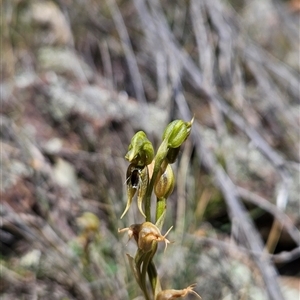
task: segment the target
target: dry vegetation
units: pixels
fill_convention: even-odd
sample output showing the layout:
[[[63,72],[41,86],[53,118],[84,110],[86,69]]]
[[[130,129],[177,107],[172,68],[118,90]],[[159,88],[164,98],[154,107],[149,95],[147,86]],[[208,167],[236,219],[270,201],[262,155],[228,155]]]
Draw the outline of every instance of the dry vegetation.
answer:
[[[300,69],[299,46],[300,1],[258,0],[168,0],[119,0],[61,0],[53,1],[3,0],[1,11],[1,209],[0,233],[1,253],[0,292],[2,300],[23,299],[137,299],[141,296],[126,259],[126,252],[134,254],[136,247],[118,235],[117,229],[139,221],[139,213],[131,210],[121,221],[119,218],[126,204],[124,183],[127,166],[124,156],[131,138],[137,130],[144,130],[155,146],[160,142],[162,130],[173,119],[195,120],[191,135],[182,150],[176,168],[176,187],[168,202],[170,211],[165,226],[176,224],[169,237],[177,243],[169,246],[158,271],[164,288],[181,288],[195,282],[197,291],[204,300],[229,299],[282,299],[297,300],[300,293],[299,130]],[[93,212],[100,221],[100,226],[85,219],[85,212]]]

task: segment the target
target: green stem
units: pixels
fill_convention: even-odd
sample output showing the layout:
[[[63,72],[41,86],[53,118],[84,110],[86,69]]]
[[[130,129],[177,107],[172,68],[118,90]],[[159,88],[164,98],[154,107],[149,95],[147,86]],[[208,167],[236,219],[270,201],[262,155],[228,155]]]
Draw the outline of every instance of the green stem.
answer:
[[[168,145],[166,141],[164,140],[160,146],[157,152],[155,159],[155,163],[152,176],[149,185],[148,185],[145,197],[145,207],[146,221],[152,222],[151,221],[151,195],[153,190],[154,184],[158,175],[162,164],[168,152]]]
[[[166,209],[166,198],[162,197],[163,198],[157,198],[156,214],[156,218],[155,221],[157,222],[164,213]]]
[[[154,241],[152,245],[152,249],[148,252],[147,252],[143,261],[141,279],[142,283],[145,287],[145,292],[146,290],[146,278],[147,272],[149,269],[149,264],[151,264],[153,256],[155,255],[157,248],[157,242]],[[156,278],[150,278],[151,287],[153,288],[152,284],[155,282],[157,282],[157,272],[156,274]],[[148,274],[149,276],[149,273]]]
[[[155,298],[159,291],[160,292],[161,290],[161,286],[160,281],[157,275],[157,271],[155,266],[152,260],[149,263],[147,273],[148,271],[148,275],[152,289],[152,290],[154,297]]]
[[[138,283],[140,283],[140,286],[144,294],[146,300],[150,300],[150,298],[148,294],[146,283],[146,277],[147,276],[143,275],[143,270],[145,262],[149,259],[146,257],[150,254],[142,252],[144,251],[138,250],[137,255],[136,253],[135,261],[137,273],[137,275],[139,279]],[[142,273],[141,270],[141,268],[142,269]],[[141,267],[142,265],[142,268]]]

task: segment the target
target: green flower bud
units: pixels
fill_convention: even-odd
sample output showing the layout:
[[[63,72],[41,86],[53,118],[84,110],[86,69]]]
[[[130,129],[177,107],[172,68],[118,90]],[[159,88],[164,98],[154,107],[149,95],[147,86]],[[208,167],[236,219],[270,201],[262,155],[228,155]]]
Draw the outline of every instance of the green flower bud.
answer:
[[[190,133],[191,127],[194,119],[193,119],[189,122],[185,122],[181,120],[176,120],[170,123],[166,128],[163,134],[163,140],[167,140],[169,148],[176,148],[180,147],[185,140],[186,140]]]
[[[164,173],[160,176],[155,184],[154,189],[155,195],[156,193],[157,198],[168,198],[169,196],[172,192],[174,188],[175,182],[174,178],[174,174],[171,166],[168,164]]]
[[[147,138],[146,134],[142,131],[139,131],[134,135],[128,148],[128,151],[125,157],[128,161],[132,163],[136,166],[139,167],[143,167],[151,163],[154,157],[154,151],[153,147],[151,143]]]

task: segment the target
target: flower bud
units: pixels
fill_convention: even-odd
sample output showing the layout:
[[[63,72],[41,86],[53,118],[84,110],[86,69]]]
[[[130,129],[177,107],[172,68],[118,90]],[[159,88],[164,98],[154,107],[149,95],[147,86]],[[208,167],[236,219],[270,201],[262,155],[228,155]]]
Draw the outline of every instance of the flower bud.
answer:
[[[171,300],[184,297],[190,293],[194,294],[196,296],[200,299],[201,299],[200,295],[193,290],[195,288],[195,284],[193,284],[188,287],[184,289],[180,290],[168,289],[170,290],[164,290],[158,293],[155,300]]]
[[[89,259],[89,253],[88,248],[91,243],[97,238],[100,237],[99,233],[99,229],[100,223],[99,218],[94,214],[90,212],[84,212],[81,216],[76,219],[77,224],[80,229],[80,234],[72,241],[71,246],[74,252],[75,252],[81,257],[82,261],[84,264],[88,263]]]
[[[180,147],[185,140],[186,140],[190,133],[191,127],[194,119],[193,119],[189,122],[185,122],[181,120],[176,120],[170,123],[169,124],[166,128],[163,134],[163,140],[167,140],[169,148],[176,148]]]
[[[174,178],[174,174],[171,166],[168,164],[164,173],[160,176],[155,184],[154,189],[155,194],[157,197],[158,198],[168,198],[169,196],[172,192],[174,188],[175,182]]]
[[[84,212],[76,221],[79,227],[84,231],[88,232],[92,232],[96,233],[99,229],[100,222],[97,216],[94,214],[90,212]]]
[[[154,157],[154,151],[153,147],[151,143],[147,138],[146,134],[142,131],[139,131],[134,135],[128,148],[128,151],[125,157],[128,161],[132,163],[136,166],[139,167],[143,167],[151,163]]]

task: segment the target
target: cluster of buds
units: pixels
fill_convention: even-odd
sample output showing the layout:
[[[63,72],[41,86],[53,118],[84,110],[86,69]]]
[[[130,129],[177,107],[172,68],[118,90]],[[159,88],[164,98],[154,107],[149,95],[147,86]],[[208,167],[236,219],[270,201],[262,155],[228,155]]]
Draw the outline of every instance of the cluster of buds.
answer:
[[[130,163],[126,174],[127,196],[127,203],[124,211],[121,216],[122,219],[131,205],[134,196],[137,192],[137,201],[139,210],[144,217],[147,218],[142,208],[144,198],[145,198],[149,183],[152,176],[156,161],[154,157],[154,150],[152,145],[143,131],[139,131],[132,138],[125,157]],[[166,128],[163,134],[163,138],[164,144],[168,146],[162,152],[157,154],[161,160],[158,172],[154,181],[154,191],[158,199],[159,198],[167,198],[173,191],[175,182],[173,170],[169,164],[171,164],[175,162],[179,153],[180,147],[189,135],[193,121],[193,119],[189,122],[185,122],[181,120],[176,120],[170,123]]]
[[[144,293],[146,300],[150,300],[146,278],[147,272],[152,287],[153,299],[158,300],[169,300],[184,297],[191,293],[200,298],[200,296],[193,290],[196,285],[191,285],[185,289],[179,290],[170,289],[168,290],[161,290],[157,272],[153,263],[152,259],[157,249],[157,242],[165,242],[165,251],[170,241],[166,238],[172,227],[162,236],[161,229],[163,225],[166,212],[166,201],[174,189],[175,182],[174,175],[171,164],[175,162],[179,154],[181,146],[190,134],[191,128],[193,123],[193,119],[189,122],[185,122],[181,120],[176,120],[170,123],[166,128],[162,137],[162,142],[155,156],[154,150],[152,145],[143,131],[137,132],[132,139],[125,157],[130,163],[126,173],[127,203],[124,211],[121,216],[122,219],[129,209],[133,201],[133,197],[137,194],[137,201],[138,209],[145,219],[145,223],[135,224],[119,230],[119,232],[128,232],[129,240],[133,237],[136,242],[138,249],[135,258],[128,255],[129,263],[133,271],[137,282]],[[157,198],[155,224],[151,222],[151,197],[153,191]],[[144,213],[143,206],[146,208]]]

